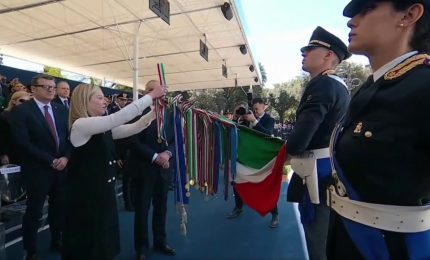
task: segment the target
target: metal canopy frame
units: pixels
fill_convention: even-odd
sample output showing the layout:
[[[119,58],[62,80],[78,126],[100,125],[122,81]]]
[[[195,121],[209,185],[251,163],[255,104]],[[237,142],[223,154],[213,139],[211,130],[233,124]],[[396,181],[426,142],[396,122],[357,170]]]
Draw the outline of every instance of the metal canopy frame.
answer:
[[[134,87],[134,92],[143,87],[145,82],[157,78],[156,63],[164,63],[166,70],[166,81],[172,91],[256,85],[261,84],[258,72],[249,70],[250,64],[257,68],[253,58],[234,1],[229,0],[235,17],[229,21],[224,18],[220,8],[224,0],[170,0],[170,27],[150,10],[148,0],[52,0],[48,1],[32,0],[3,0],[0,4],[0,16],[3,25],[0,43],[0,53],[64,69],[70,71]],[[205,37],[209,51],[209,62],[205,61],[199,54],[199,41]],[[223,78],[221,68],[225,61],[228,65],[228,78]],[[238,48],[242,45],[247,46],[247,53],[243,54]]]

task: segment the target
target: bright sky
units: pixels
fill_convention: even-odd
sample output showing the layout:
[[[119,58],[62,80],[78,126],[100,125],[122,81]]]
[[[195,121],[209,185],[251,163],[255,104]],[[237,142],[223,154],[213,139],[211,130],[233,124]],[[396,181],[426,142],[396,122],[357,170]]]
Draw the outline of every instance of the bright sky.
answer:
[[[307,44],[313,31],[317,26],[321,26],[339,37],[347,44],[349,29],[346,25],[348,19],[342,15],[343,8],[350,1],[346,0],[331,0],[327,1],[319,0],[300,0],[296,1],[286,0],[236,0],[236,4],[239,10],[242,21],[253,56],[256,63],[261,62],[266,70],[268,81],[265,85],[269,87],[276,83],[281,83],[289,81],[301,73],[301,63],[302,59],[300,49]],[[358,63],[368,64],[367,58],[355,55],[348,60]]]

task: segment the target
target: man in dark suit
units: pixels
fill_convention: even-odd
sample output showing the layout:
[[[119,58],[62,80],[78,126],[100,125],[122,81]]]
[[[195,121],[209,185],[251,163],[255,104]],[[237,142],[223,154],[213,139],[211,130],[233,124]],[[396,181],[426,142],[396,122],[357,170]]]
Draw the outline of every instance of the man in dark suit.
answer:
[[[70,88],[69,84],[65,81],[61,81],[57,83],[57,88],[56,92],[57,96],[53,99],[53,102],[64,105],[67,109],[69,109],[70,103]]]
[[[134,172],[136,189],[135,214],[134,239],[137,259],[146,259],[149,251],[148,222],[148,213],[152,201],[153,209],[152,225],[154,244],[154,249],[162,252],[168,255],[175,255],[175,250],[168,245],[166,239],[166,223],[167,201],[168,186],[171,181],[172,169],[173,165],[171,160],[174,150],[174,139],[173,128],[169,127],[165,128],[166,136],[166,141],[157,138],[157,123],[155,119],[150,126],[137,135],[131,138],[130,145],[130,150],[129,167]],[[159,82],[151,79],[146,85],[146,90],[151,91]],[[165,119],[165,126],[168,120],[173,120],[172,113],[166,113],[170,116]],[[149,112],[148,108],[145,113]]]
[[[299,202],[299,209],[304,230],[310,259],[326,259],[325,251],[329,220],[329,208],[326,203],[325,192],[327,185],[331,178],[331,169],[329,152],[328,148],[332,131],[337,123],[346,112],[349,101],[349,93],[344,81],[334,74],[335,67],[343,60],[351,56],[345,44],[337,37],[320,27],[317,27],[311,36],[309,44],[301,49],[303,60],[303,70],[309,73],[311,78],[304,91],[296,113],[296,122],[287,142],[287,150],[294,172],[288,188],[287,201]]]
[[[263,133],[269,135],[273,135],[275,122],[275,119],[265,112],[266,108],[264,101],[260,98],[254,98],[252,101],[252,107],[254,113],[250,112],[242,116],[244,121],[242,124],[254,129],[255,130]],[[231,213],[226,217],[232,219],[238,217],[243,211],[243,202],[238,192],[233,187],[235,198],[235,207]],[[276,228],[279,223],[279,217],[277,205],[272,211],[272,218],[269,226],[272,228]]]
[[[7,88],[6,82],[7,78],[4,76],[0,74],[0,112],[1,112],[7,107],[9,95],[8,86]]]
[[[254,113],[249,113],[243,116],[245,121],[249,122],[249,127],[253,128],[255,130],[263,133],[269,135],[273,135],[275,122],[275,119],[270,116],[271,115],[265,112],[266,108],[266,106],[264,102],[261,98],[254,98],[252,101],[252,106]]]
[[[63,218],[64,191],[65,171],[71,149],[71,145],[68,139],[69,134],[68,125],[68,113],[66,107],[51,102],[55,95],[55,80],[52,76],[40,74],[32,79],[31,88],[34,98],[13,109],[11,126],[14,142],[20,151],[22,168],[27,190],[27,207],[23,219],[23,244],[26,251],[26,259],[38,259],[37,252],[37,231],[39,227],[39,220],[42,216],[43,205],[48,194],[49,196],[49,206],[48,217],[51,233],[51,247],[55,250],[61,249],[61,234]]]

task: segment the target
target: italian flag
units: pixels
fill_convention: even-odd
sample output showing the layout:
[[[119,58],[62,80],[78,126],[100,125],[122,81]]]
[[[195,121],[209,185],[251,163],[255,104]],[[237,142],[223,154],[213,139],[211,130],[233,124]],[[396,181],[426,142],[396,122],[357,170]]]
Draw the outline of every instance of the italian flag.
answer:
[[[286,145],[281,139],[271,137],[261,133],[245,127],[239,127],[238,150],[237,169],[237,173],[235,177],[236,189],[244,202],[251,208],[255,210],[263,216],[272,211],[279,199],[282,181],[283,171],[283,166],[287,158]]]

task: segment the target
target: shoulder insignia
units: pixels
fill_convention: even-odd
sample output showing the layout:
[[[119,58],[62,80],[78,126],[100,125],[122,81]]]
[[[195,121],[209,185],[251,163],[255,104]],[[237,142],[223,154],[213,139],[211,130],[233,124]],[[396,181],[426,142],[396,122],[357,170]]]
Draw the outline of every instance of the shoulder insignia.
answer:
[[[332,75],[336,73],[336,71],[331,69],[325,71],[321,74],[324,75]]]
[[[385,80],[392,80],[397,78],[403,75],[412,69],[422,64],[429,66],[430,66],[430,55],[424,54],[417,54],[419,55],[415,55],[401,63],[396,66],[385,74],[384,77]]]

